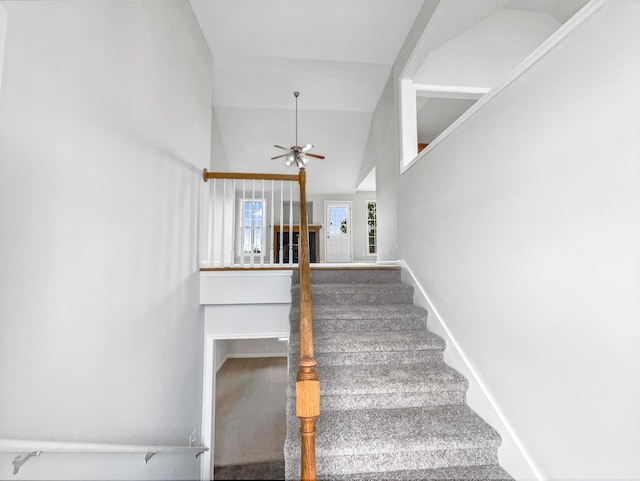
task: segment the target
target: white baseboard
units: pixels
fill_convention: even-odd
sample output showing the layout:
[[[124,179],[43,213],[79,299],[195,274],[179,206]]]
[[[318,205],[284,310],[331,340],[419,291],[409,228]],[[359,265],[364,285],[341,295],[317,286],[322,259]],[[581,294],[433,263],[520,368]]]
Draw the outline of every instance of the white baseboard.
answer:
[[[502,443],[499,449],[499,457],[501,466],[517,479],[521,481],[529,480],[544,481],[541,471],[522,443],[496,401],[460,345],[450,331],[446,323],[442,318],[438,311],[406,262],[401,259],[400,264],[403,269],[403,282],[414,287],[414,303],[428,310],[428,318],[427,323],[429,330],[441,336],[447,342],[444,357],[446,363],[466,377],[468,381],[467,404],[490,425],[497,430],[502,438]]]

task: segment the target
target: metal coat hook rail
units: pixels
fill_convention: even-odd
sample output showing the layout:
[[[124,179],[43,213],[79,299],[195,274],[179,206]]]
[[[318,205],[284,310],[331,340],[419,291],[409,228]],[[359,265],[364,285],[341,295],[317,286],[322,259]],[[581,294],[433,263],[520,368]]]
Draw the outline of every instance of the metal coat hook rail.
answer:
[[[144,454],[145,465],[155,456],[162,452],[189,454],[194,455],[196,459],[203,453],[209,450],[205,446],[174,446],[109,444],[87,443],[55,442],[49,441],[0,439],[0,452],[10,452],[19,453],[12,461],[14,475],[18,474],[23,465],[30,459],[39,456],[44,453],[120,453],[124,454],[129,453]]]

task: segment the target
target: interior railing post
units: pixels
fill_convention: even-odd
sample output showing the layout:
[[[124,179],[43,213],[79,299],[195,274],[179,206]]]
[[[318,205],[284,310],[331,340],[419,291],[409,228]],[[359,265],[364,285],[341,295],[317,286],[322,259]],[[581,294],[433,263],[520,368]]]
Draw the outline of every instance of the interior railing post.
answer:
[[[306,206],[306,171],[301,167],[299,173],[300,197],[300,225],[298,253],[300,292],[300,342],[299,365],[296,381],[296,414],[301,420],[301,479],[304,481],[316,479],[315,451],[315,423],[320,411],[319,377],[316,368],[316,360],[314,356],[312,314],[312,310],[308,229]]]

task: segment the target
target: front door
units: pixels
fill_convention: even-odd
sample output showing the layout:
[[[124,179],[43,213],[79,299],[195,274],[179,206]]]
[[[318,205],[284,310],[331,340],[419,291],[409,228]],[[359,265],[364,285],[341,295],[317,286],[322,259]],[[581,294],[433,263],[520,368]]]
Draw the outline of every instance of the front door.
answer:
[[[339,201],[325,201],[325,226],[327,226],[326,234],[325,255],[326,262],[351,262],[351,234],[352,230],[351,223],[351,202]]]

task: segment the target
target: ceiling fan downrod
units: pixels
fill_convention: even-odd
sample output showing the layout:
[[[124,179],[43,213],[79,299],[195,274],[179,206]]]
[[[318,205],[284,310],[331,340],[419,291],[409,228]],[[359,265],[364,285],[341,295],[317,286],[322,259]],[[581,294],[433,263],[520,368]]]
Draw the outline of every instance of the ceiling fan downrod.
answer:
[[[295,145],[288,148],[278,145],[274,145],[274,147],[287,151],[289,153],[276,156],[271,158],[273,160],[284,157],[287,157],[285,164],[288,168],[291,164],[295,163],[297,167],[302,168],[309,162],[309,157],[320,159],[324,159],[325,157],[321,155],[308,153],[307,151],[314,147],[312,144],[307,144],[303,147],[298,146],[298,98],[300,94],[298,91],[294,91],[295,103]]]
[[[295,145],[298,146],[298,98],[300,94],[298,91],[294,91],[295,103]]]

